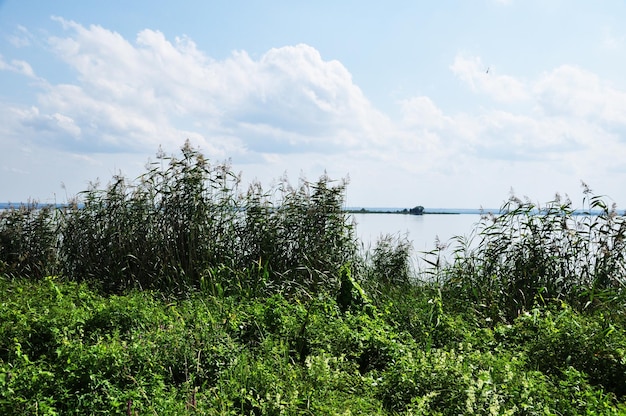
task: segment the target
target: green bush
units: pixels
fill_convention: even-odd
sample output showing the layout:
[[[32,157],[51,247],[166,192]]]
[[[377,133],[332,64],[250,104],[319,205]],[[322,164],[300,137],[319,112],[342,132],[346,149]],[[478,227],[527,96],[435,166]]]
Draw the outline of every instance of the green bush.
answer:
[[[606,322],[606,315],[583,314],[567,307],[537,309],[516,319],[512,324],[500,324],[449,309],[446,301],[428,303],[438,291],[405,292],[407,306],[395,311],[390,300],[374,309],[356,308],[342,312],[332,295],[306,300],[278,295],[264,298],[214,297],[201,293],[190,294],[187,299],[167,298],[157,292],[134,292],[123,295],[101,296],[84,285],[50,278],[37,282],[15,279],[0,279],[1,296],[0,309],[0,414],[256,414],[619,414],[625,410],[620,389],[623,384],[624,319],[616,315]],[[409,311],[410,299],[416,300],[416,312],[410,319],[418,330],[410,333],[400,311]]]
[[[607,320],[602,313],[590,316],[580,314],[564,303],[558,308],[535,309],[517,318],[512,326],[502,326],[496,333],[497,340],[513,348],[522,346],[528,357],[529,365],[549,375],[560,376],[571,367],[587,376],[589,383],[621,397],[626,393],[626,334],[623,327],[617,326]]]

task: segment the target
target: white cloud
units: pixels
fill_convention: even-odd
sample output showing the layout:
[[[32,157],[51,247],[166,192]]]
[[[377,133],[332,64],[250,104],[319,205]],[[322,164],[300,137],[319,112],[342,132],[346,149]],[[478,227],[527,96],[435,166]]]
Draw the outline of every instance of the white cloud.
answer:
[[[419,96],[404,100],[403,99],[400,103],[403,112],[404,122],[409,126],[421,126],[425,128],[442,128],[451,121],[450,119],[444,115],[442,110],[428,97],[424,96]]]
[[[235,151],[244,154],[253,151],[292,152],[299,148],[323,150],[329,152],[360,146],[362,142],[379,143],[389,129],[390,122],[384,115],[374,109],[353,81],[347,69],[337,61],[325,61],[317,50],[305,44],[271,49],[257,60],[253,59],[244,51],[236,52],[223,61],[215,61],[200,51],[191,39],[183,36],[169,42],[161,32],[146,29],[141,31],[133,44],[119,34],[95,25],[88,27],[60,18],[55,18],[69,34],[64,37],[50,37],[49,43],[53,51],[79,74],[79,83],[70,85],[51,85],[39,98],[39,110],[44,114],[61,113],[77,121],[82,136],[97,148],[104,141],[110,145],[109,150],[125,151],[129,145],[116,138],[133,137],[133,145],[145,149],[172,142],[179,143],[185,129],[194,126],[196,143],[222,153]]]
[[[567,115],[585,118],[593,118],[603,122],[626,125],[626,92],[618,90],[600,80],[598,76],[583,69],[567,65],[563,65],[545,74],[536,84],[534,88],[534,93],[542,107],[548,114],[559,115]]]
[[[32,117],[28,123],[34,126],[39,130],[54,132],[71,136],[72,137],[76,137],[80,136],[81,130],[75,123],[73,119],[60,113],[55,113],[51,115],[46,115],[40,116],[37,109],[33,108]]]
[[[32,44],[33,36],[24,26],[18,25],[16,33],[12,35],[8,36],[8,40],[13,46],[17,48],[21,48],[29,46]]]
[[[527,100],[529,97],[528,87],[524,82],[508,75],[499,75],[496,70],[483,63],[479,57],[470,57],[462,55],[457,55],[454,62],[450,67],[452,71],[458,78],[469,86],[472,91],[481,93],[486,95],[497,101],[506,103]]]
[[[452,116],[458,139],[468,145],[464,150],[475,152],[476,156],[488,159],[523,160],[579,160],[579,155],[583,153],[598,160],[611,155],[606,153],[605,149],[613,148],[626,131],[626,93],[604,82],[594,73],[569,65],[563,65],[545,73],[537,79],[524,81],[508,75],[496,75],[483,69],[485,65],[479,57],[467,57],[458,55],[450,69],[474,92],[487,96],[493,100],[491,105],[478,109],[478,113]],[[519,102],[524,103],[523,109],[515,105]]]
[[[39,92],[36,104],[26,107],[0,102],[0,142],[21,157],[13,159],[1,154],[0,159],[13,172],[29,160],[46,161],[46,149],[53,149],[55,164],[68,155],[92,178],[119,160],[130,160],[140,171],[146,154],[153,154],[160,145],[173,152],[187,137],[213,160],[233,157],[265,181],[288,169],[291,175],[314,176],[327,168],[332,178],[350,174],[354,181],[350,192],[393,204],[411,193],[411,200],[426,204],[447,205],[422,200],[431,194],[439,198],[479,198],[484,190],[502,189],[502,197],[517,183],[551,186],[549,194],[561,189],[554,183],[583,178],[593,183],[594,165],[617,171],[622,168],[616,156],[625,152],[621,137],[626,129],[626,94],[587,70],[567,65],[556,67],[535,78],[524,79],[500,72],[495,65],[489,69],[480,57],[458,54],[449,69],[480,100],[482,105],[451,113],[432,96],[419,95],[398,102],[402,117],[395,121],[375,108],[340,61],[325,60],[317,49],[303,44],[273,48],[255,58],[244,51],[235,51],[221,61],[207,55],[187,36],[169,39],[159,31],[144,29],[132,40],[99,26],[85,26],[56,17],[65,32],[47,40],[49,49],[79,76],[71,82],[55,84],[38,79],[28,62],[15,60],[8,62],[0,57],[0,68],[40,82],[32,84]],[[31,146],[30,154],[19,146]],[[60,170],[53,178],[61,178]]]
[[[26,76],[30,78],[37,78],[31,66],[26,62],[22,60],[11,60],[11,62],[6,62],[0,54],[0,70],[5,70],[20,74]]]

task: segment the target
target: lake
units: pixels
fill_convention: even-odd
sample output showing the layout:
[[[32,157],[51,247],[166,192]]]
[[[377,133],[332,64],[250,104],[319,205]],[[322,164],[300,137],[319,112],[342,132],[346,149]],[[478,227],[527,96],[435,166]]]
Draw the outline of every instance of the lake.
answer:
[[[454,236],[470,236],[476,225],[480,220],[481,216],[476,210],[471,213],[453,214],[430,214],[418,215],[371,213],[364,214],[356,213],[352,215],[356,223],[356,233],[366,249],[373,248],[381,235],[388,234],[406,236],[412,242],[414,250],[414,257],[421,257],[420,252],[427,252],[436,249],[436,238],[442,243],[447,243]]]

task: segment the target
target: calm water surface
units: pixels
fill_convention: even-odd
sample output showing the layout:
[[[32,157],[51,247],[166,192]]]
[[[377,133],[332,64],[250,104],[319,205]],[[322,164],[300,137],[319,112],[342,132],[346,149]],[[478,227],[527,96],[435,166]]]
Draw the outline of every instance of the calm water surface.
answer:
[[[356,224],[356,233],[363,243],[365,248],[374,246],[379,237],[385,234],[406,235],[413,244],[415,253],[430,251],[436,248],[436,242],[437,236],[441,242],[445,243],[455,236],[469,236],[474,229],[475,224],[480,221],[480,214],[426,214],[421,216],[397,214],[380,214],[352,214]]]

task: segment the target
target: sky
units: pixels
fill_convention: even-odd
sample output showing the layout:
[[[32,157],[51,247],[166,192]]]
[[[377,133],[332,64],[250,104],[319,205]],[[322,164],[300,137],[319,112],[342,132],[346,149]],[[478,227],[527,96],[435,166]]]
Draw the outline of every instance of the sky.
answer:
[[[284,0],[174,1],[156,0],[64,1],[0,0],[0,201],[64,202],[98,180],[105,184],[117,173],[135,179],[160,150],[175,154],[187,139],[215,164],[228,160],[245,182],[259,181],[268,189],[285,175],[296,185],[301,177],[313,182],[326,172],[332,179],[349,179],[345,205],[363,207],[497,208],[513,194],[541,203],[553,200],[556,193],[569,196],[577,208],[583,204],[581,181],[622,208],[626,207],[626,31],[626,2],[619,0],[492,0],[452,1]]]

